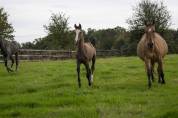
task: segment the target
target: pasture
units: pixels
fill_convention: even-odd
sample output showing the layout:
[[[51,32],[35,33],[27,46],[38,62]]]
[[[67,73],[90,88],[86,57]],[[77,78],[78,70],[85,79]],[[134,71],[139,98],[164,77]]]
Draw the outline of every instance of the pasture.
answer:
[[[85,73],[85,69],[83,65],[81,67],[81,82],[82,86],[79,90],[77,82],[76,65],[75,60],[52,61],[32,62],[21,62],[19,68],[19,72],[8,74],[3,64],[0,64],[0,117],[5,118],[10,118],[14,117],[23,118],[91,118],[161,118],[174,118],[178,117],[178,55],[167,55],[164,61],[165,77],[166,85],[161,85],[157,83],[157,77],[151,89],[148,89],[147,82],[147,78],[144,67],[144,63],[137,57],[115,57],[102,59],[97,59],[96,64],[96,68],[94,76],[94,86],[89,88]]]

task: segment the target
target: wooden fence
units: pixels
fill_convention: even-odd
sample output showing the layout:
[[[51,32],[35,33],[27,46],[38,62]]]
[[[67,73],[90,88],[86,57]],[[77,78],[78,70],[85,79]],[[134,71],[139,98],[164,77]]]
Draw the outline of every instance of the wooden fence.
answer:
[[[20,50],[19,59],[22,60],[54,60],[69,59],[75,58],[76,52],[77,51],[67,50],[40,50],[26,49],[22,49]],[[119,50],[97,50],[97,57],[105,57],[116,56],[120,56],[121,54]],[[0,55],[0,59],[2,60],[2,55]]]

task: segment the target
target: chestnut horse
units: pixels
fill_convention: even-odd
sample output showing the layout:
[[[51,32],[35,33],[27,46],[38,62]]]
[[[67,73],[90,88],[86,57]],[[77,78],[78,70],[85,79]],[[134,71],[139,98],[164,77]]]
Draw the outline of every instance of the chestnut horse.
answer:
[[[91,85],[93,81],[93,74],[95,67],[96,54],[96,50],[93,44],[89,42],[87,43],[84,42],[84,36],[81,25],[80,23],[78,27],[75,23],[74,28],[75,26],[75,34],[76,32],[75,40],[77,48],[77,52],[76,56],[77,62],[77,68],[78,80],[78,84],[79,88],[81,87],[80,72],[80,65],[83,64],[85,65],[86,71],[87,72],[86,77],[87,77],[89,86],[91,86]],[[92,60],[92,65],[90,69],[90,64],[89,64]]]
[[[145,32],[137,46],[137,54],[145,63],[148,79],[148,86],[150,89],[151,85],[151,81],[154,81],[154,74],[153,76],[154,68],[154,64],[157,63],[158,63],[158,69],[157,67],[158,77],[158,82],[162,84],[165,84],[163,68],[163,59],[165,55],[166,55],[168,51],[168,47],[165,40],[157,33],[155,31],[155,27],[154,22],[152,23],[145,23]]]

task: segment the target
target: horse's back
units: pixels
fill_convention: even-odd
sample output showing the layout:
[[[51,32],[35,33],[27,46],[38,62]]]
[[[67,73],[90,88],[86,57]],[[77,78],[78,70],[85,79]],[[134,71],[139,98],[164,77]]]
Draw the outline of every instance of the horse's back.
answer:
[[[86,55],[89,60],[91,60],[95,55],[96,57],[96,50],[94,46],[90,43],[85,43],[84,46],[84,50]]]
[[[156,47],[159,52],[163,58],[168,52],[168,47],[166,41],[157,33],[155,33],[155,41],[154,39]]]
[[[8,42],[10,43],[10,47],[12,51],[13,55],[14,54],[18,52],[20,48],[20,44],[15,41],[10,41],[12,42]]]
[[[20,44],[15,41],[7,41],[6,46],[10,53],[13,54],[17,53],[19,51],[20,45]]]

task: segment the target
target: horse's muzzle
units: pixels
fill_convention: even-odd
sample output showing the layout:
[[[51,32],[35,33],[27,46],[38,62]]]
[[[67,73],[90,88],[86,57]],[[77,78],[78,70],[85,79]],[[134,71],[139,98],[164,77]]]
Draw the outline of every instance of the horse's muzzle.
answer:
[[[76,41],[75,43],[76,47],[78,45],[78,41]]]
[[[148,44],[148,48],[152,49],[153,47],[153,43],[148,43],[147,46]]]

